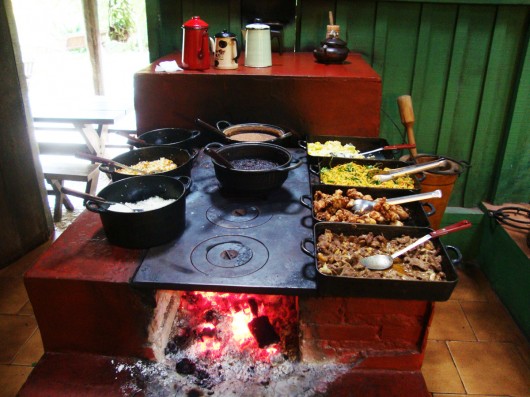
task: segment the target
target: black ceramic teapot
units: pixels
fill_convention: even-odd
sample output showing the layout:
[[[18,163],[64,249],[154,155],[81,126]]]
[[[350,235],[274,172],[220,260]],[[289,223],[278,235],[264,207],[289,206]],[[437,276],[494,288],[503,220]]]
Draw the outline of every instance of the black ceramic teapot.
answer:
[[[343,63],[347,57],[349,50],[346,42],[337,37],[330,37],[325,40],[321,42],[321,46],[314,50],[314,55],[317,61],[318,62],[328,64],[334,63],[337,64]]]

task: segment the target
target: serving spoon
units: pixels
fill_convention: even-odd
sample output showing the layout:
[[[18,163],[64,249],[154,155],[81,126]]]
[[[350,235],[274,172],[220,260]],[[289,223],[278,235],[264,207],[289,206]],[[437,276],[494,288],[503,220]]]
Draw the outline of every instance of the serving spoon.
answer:
[[[117,162],[114,160],[101,157],[93,155],[88,153],[82,152],[76,152],[74,157],[76,157],[96,162],[114,166],[119,168],[128,170],[132,172],[137,172],[143,175],[147,175],[148,173],[146,171],[140,170],[124,164]]]
[[[234,167],[231,162],[218,152],[207,146],[206,145],[203,150],[205,154],[206,154],[216,161],[220,164],[228,168],[229,169],[233,169]]]
[[[416,194],[386,199],[386,202],[393,205],[411,202],[423,200],[433,198],[442,198],[442,192],[439,188],[437,190],[430,192]],[[362,213],[371,211],[374,207],[380,200],[378,199],[373,200],[359,199],[354,199],[352,210],[358,213]]]
[[[397,169],[385,171],[373,176],[373,179],[383,182],[388,181],[395,178],[399,176],[407,175],[417,173],[428,170],[441,167],[446,165],[447,163],[446,159],[442,159],[436,161],[408,166]]]
[[[394,259],[431,239],[454,232],[469,228],[473,225],[468,220],[464,220],[432,232],[420,238],[413,243],[397,251],[390,255],[380,254],[374,255],[367,257],[361,258],[359,262],[361,264],[365,267],[371,270],[384,270],[390,268],[393,264]]]
[[[123,203],[109,201],[101,197],[71,189],[62,186],[61,191],[62,193],[85,199],[86,200],[91,200],[103,204],[103,208],[107,210],[112,205],[120,205],[125,207],[132,212],[138,213],[139,212],[144,212],[144,210],[140,208],[133,208]]]
[[[358,156],[364,156],[381,151],[390,150],[400,149],[415,148],[417,144],[400,144],[396,145],[389,145],[385,146],[375,149],[359,153]]]

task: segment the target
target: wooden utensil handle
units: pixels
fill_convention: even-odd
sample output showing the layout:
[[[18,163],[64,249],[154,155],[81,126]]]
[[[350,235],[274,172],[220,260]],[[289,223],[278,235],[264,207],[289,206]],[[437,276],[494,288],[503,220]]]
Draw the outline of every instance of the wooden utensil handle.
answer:
[[[469,228],[473,225],[467,220],[463,220],[461,221],[456,223],[437,230],[433,232],[429,233],[431,237],[437,237],[451,233],[457,231]]]
[[[413,130],[413,126],[415,121],[414,113],[412,103],[412,99],[410,95],[404,95],[397,98],[401,120],[404,127],[405,127],[409,144],[416,144],[415,138]],[[417,152],[416,148],[411,148],[410,152],[413,158],[417,156]]]

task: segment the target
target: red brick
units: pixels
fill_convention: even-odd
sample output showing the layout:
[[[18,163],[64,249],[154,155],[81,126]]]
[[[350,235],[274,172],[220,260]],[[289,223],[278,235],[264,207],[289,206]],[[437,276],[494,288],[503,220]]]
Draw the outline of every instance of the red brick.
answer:
[[[315,331],[317,339],[332,340],[368,340],[370,341],[379,339],[378,335],[380,327],[378,326],[363,325],[359,326],[349,325],[320,325]]]
[[[299,297],[299,314],[300,320],[310,323],[339,323],[343,321],[344,305],[344,299],[340,298],[313,298]]]
[[[386,314],[399,313],[413,315],[425,315],[430,306],[429,302],[424,301],[389,299],[361,298],[351,298],[345,300],[346,308],[346,314],[356,314],[360,313],[377,314]]]

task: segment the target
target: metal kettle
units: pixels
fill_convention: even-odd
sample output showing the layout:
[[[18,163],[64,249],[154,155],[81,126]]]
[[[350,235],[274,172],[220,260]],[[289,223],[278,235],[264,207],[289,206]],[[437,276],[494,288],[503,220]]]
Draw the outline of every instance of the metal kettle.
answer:
[[[245,66],[250,67],[268,67],[272,66],[271,43],[271,37],[270,26],[262,23],[260,19],[255,19],[252,24],[246,25],[245,34]]]
[[[182,25],[183,33],[182,56],[182,68],[190,70],[204,70],[210,68],[210,41],[208,33],[208,25],[205,21],[201,20],[199,16],[194,16]]]
[[[240,53],[238,41],[234,33],[228,32],[225,28],[222,32],[215,34],[212,45],[214,49],[214,68],[219,69],[238,69],[238,60]]]

